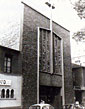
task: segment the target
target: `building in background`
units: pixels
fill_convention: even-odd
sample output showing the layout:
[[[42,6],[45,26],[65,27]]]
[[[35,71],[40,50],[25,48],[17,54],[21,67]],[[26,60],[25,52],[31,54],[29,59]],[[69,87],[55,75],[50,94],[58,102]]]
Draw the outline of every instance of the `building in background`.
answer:
[[[21,61],[21,56],[19,51],[11,49],[1,46],[0,47],[0,108],[15,108],[20,109],[22,105],[22,101],[21,103],[22,99],[22,77],[21,72],[22,74]]]
[[[85,44],[84,41],[76,41],[75,39],[71,39],[71,49],[72,47],[71,54],[71,59],[73,64],[82,65],[80,66],[85,66],[85,52],[84,48]]]
[[[72,70],[73,78],[73,85],[75,93],[75,101],[79,101],[81,103],[79,104],[84,104],[85,106],[85,67],[80,65],[73,64]]]
[[[83,55],[77,56],[72,58],[72,63],[77,64],[75,65],[85,66],[85,55],[81,54]]]

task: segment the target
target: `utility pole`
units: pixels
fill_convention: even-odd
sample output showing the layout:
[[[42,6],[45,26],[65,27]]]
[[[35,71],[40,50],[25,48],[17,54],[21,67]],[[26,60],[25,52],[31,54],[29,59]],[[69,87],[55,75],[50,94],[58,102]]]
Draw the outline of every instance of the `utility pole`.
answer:
[[[51,30],[50,37],[50,72],[52,75],[53,71],[53,41],[52,28],[52,9],[55,9],[54,5],[51,5],[53,4],[49,1],[51,0],[48,1],[50,2],[45,2],[46,5],[49,6],[51,14],[50,19],[50,32]]]
[[[50,19],[50,32],[51,30],[50,39],[50,71],[52,75],[53,73],[53,35],[52,32],[53,34],[52,30],[53,32],[52,24],[52,9],[55,9],[55,6],[51,4],[53,3],[50,2],[51,1],[49,0],[49,2],[48,2],[44,3],[49,6],[51,14]],[[62,51],[62,104],[65,105],[65,98],[64,85],[64,75],[63,62],[63,40],[61,41]]]

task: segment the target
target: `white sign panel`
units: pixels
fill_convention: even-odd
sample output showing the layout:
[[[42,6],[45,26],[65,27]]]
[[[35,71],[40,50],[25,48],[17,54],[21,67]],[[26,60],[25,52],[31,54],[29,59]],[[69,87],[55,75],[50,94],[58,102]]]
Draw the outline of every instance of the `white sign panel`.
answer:
[[[11,80],[1,79],[0,80],[0,85],[2,86],[7,85],[8,86],[9,85],[10,87],[11,83]]]
[[[17,108],[17,107],[21,108],[22,104],[22,96],[21,98],[22,92],[22,76],[10,75],[0,74],[0,93],[1,94],[2,94],[4,93],[2,93],[4,89],[5,93],[3,97],[1,97],[1,95],[0,96],[0,109],[5,108],[9,109],[10,108]],[[7,93],[7,92],[9,89],[9,95],[6,99]]]

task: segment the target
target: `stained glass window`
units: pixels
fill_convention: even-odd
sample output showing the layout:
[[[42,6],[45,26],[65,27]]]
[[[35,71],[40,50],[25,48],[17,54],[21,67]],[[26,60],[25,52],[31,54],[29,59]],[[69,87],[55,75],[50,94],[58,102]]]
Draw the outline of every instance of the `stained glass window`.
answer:
[[[45,30],[47,29],[40,28],[40,71],[50,73],[50,67],[52,67],[50,63],[51,61],[50,62],[51,56],[50,58],[51,54],[50,56],[51,52],[50,54],[51,49],[50,51],[51,47],[50,46],[50,41],[51,31],[49,30]],[[61,73],[61,63],[62,65],[61,60],[61,38],[59,38],[54,32],[52,36],[53,38],[53,43],[52,41],[53,49],[52,47],[53,53],[53,73],[57,74],[55,73]]]
[[[50,47],[49,49],[50,44],[49,39],[50,35],[50,31],[44,29],[40,29],[40,71],[45,72],[50,72]]]
[[[53,45],[53,49],[54,57],[53,55],[54,61],[54,66],[53,64],[54,68],[54,73],[61,73],[61,39],[55,34],[53,34],[53,43],[54,41]]]

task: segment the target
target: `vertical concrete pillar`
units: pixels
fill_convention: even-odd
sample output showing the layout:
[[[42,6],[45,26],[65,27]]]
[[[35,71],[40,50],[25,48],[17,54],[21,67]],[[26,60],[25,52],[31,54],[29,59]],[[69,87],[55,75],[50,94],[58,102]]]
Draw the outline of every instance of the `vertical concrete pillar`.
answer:
[[[29,22],[28,24],[28,18],[29,18],[27,13],[25,9],[24,15],[25,13],[24,17],[26,18],[24,19],[23,32],[22,47],[22,66],[23,82],[23,87],[22,91],[23,97],[22,101],[23,103],[23,107],[24,109],[28,109],[29,106],[33,104],[36,104],[37,102],[37,29],[35,30],[31,28],[30,27],[30,26],[32,22]]]

